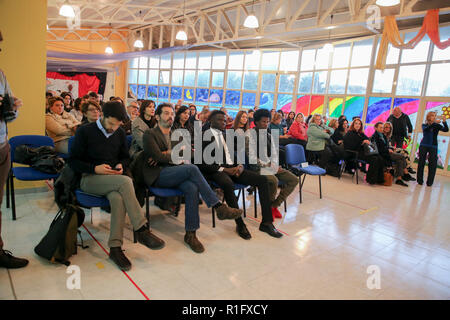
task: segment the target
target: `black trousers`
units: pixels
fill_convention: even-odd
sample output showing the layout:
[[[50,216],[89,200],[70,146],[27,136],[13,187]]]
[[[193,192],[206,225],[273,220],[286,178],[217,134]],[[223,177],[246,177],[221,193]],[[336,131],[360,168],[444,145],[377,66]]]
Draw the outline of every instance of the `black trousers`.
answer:
[[[270,199],[269,186],[268,182],[265,176],[245,169],[239,177],[233,176],[229,176],[227,173],[218,171],[218,172],[211,174],[204,174],[205,178],[218,184],[224,192],[225,200],[228,205],[233,208],[239,208],[238,204],[238,200],[234,192],[234,183],[236,183],[253,186],[258,188],[262,214],[262,223],[269,223],[273,222]]]
[[[417,174],[417,182],[423,183],[424,168],[425,166],[427,155],[428,153],[428,172],[427,185],[432,185],[434,181],[435,176],[437,167],[437,147],[435,148],[423,146],[419,146],[419,158]]]
[[[366,156],[362,153],[359,154],[359,159],[366,161],[369,165],[369,169],[368,169],[366,177],[366,181],[371,184],[382,183],[384,182],[384,162],[383,158],[379,155]]]
[[[391,140],[392,145],[396,145],[397,148],[402,148],[403,144],[403,142],[405,138],[404,136],[393,136],[392,135]]]

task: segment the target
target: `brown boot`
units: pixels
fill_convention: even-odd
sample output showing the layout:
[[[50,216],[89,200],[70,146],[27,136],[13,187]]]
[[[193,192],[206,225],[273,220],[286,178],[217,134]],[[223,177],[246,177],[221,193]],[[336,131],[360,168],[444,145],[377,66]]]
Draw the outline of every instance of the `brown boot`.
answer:
[[[218,219],[221,220],[229,219],[234,220],[242,216],[243,211],[241,209],[231,208],[226,205],[227,204],[222,203],[220,206],[215,209],[216,210]]]
[[[187,243],[193,251],[197,253],[201,253],[205,250],[203,246],[200,242],[196,236],[196,232],[194,231],[186,231],[186,233],[184,239],[185,243]]]

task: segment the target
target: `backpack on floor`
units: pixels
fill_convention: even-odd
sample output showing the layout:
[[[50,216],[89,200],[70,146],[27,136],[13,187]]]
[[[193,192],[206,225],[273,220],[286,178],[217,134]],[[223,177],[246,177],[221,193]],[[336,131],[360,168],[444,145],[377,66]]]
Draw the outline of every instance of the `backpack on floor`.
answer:
[[[70,265],[69,258],[73,255],[77,253],[77,234],[82,234],[78,229],[82,224],[84,220],[84,211],[77,206],[69,204],[58,212],[51,224],[47,233],[36,247],[34,250],[36,254],[48,260],[53,263],[61,263],[66,265]],[[83,249],[86,248],[81,240]]]

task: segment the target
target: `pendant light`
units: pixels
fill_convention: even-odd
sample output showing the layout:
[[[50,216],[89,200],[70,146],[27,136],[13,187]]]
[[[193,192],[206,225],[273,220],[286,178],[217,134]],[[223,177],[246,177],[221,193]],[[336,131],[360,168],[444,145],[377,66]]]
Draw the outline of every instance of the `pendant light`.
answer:
[[[179,40],[186,41],[187,39],[187,34],[185,30],[186,28],[184,25],[184,29],[178,31],[176,35],[176,39]],[[185,0],[184,0],[183,13],[183,17],[186,22],[185,11]]]
[[[75,17],[75,12],[72,6],[67,4],[63,4],[65,5],[62,5],[59,11],[59,15],[66,17],[72,18]]]
[[[111,32],[108,38],[108,45],[105,50],[105,53],[110,55],[114,53],[114,52],[110,44],[110,37],[112,33],[113,32]],[[111,22],[110,24],[110,29],[111,27]]]
[[[251,28],[257,28],[259,27],[259,23],[257,18],[254,14],[254,10],[253,6],[254,4],[254,0],[253,1],[252,6],[252,10],[251,14],[247,16],[244,22],[244,27]]]
[[[329,34],[328,38],[329,42],[325,44],[323,48],[322,48],[325,52],[329,54],[330,53],[334,51],[334,47],[330,40],[331,30],[331,28],[328,28],[329,32]],[[333,16],[334,15],[331,15],[331,19],[330,24],[332,24]]]
[[[140,31],[138,31],[137,34],[138,34],[138,38],[136,39],[134,43],[134,47],[140,49],[144,48],[144,45],[142,39],[142,35]],[[141,11],[139,11],[139,18],[141,15]]]
[[[377,0],[376,3],[379,6],[394,6],[400,4],[400,0]]]

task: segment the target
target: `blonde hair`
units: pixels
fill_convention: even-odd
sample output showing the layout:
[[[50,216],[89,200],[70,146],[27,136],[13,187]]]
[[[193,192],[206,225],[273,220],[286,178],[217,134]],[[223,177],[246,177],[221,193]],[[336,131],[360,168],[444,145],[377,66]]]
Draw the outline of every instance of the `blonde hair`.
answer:
[[[314,121],[316,118],[320,118],[321,122],[322,122],[322,116],[319,114],[314,114],[311,118],[308,125],[314,123]]]
[[[273,123],[279,119],[281,119],[281,115],[279,113],[275,113],[273,117],[272,116],[272,120],[271,122]]]
[[[392,122],[385,122],[383,128],[383,132],[384,130],[384,126],[388,125],[390,127],[390,131],[388,135],[387,136],[388,139],[390,139],[392,135],[393,131],[393,127],[391,123]]]
[[[334,127],[337,123],[338,125],[338,120],[334,118],[332,118],[329,122],[328,127],[329,125],[329,127],[334,129]]]
[[[437,113],[433,111],[431,111],[427,113],[426,118],[426,123],[429,124],[431,123],[430,118],[431,120],[431,116],[434,114],[435,116]]]

